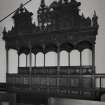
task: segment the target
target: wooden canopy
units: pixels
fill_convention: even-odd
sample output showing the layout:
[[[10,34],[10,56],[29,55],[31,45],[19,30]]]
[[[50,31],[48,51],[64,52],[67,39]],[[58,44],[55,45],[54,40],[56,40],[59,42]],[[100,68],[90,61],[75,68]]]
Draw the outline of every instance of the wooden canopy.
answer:
[[[83,50],[85,48],[90,48],[90,50],[95,43],[98,28],[98,24],[97,20],[98,18],[95,12],[92,18],[92,19],[88,17],[86,19],[83,14],[81,16],[79,13],[79,7],[81,4],[82,3],[75,1],[77,0],[71,0],[70,2],[67,0],[61,0],[52,2],[49,6],[46,6],[45,1],[43,0],[41,0],[41,3],[39,8],[37,12],[37,19],[38,23],[37,25],[32,23],[32,17],[33,13],[29,12],[26,8],[21,5],[19,9],[14,13],[13,17],[12,17],[14,21],[14,25],[11,30],[7,32],[5,28],[4,27],[3,36],[3,40],[5,40],[7,49],[14,49],[18,50],[19,53],[29,53],[29,49],[31,48],[34,54],[40,51],[42,52],[53,51],[57,51],[57,47],[59,47],[61,51],[63,49],[69,51],[73,49]]]

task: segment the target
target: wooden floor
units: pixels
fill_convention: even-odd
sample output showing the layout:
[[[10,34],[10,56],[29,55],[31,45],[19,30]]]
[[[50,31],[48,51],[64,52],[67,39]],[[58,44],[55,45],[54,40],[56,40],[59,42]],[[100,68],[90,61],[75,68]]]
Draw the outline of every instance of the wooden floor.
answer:
[[[105,102],[95,101],[81,100],[71,99],[67,99],[55,98],[57,99],[53,98],[50,98],[49,101],[49,105],[105,105]]]
[[[18,96],[17,99],[19,102],[20,103],[15,105],[17,105],[105,105],[105,102],[96,101],[81,100],[70,99],[69,97],[69,99],[65,98],[52,98],[54,97],[47,99],[49,98],[47,98],[44,96],[43,96],[39,98],[39,96],[37,95],[34,96],[34,94],[23,94],[25,95],[18,94],[20,95],[16,95]],[[8,100],[7,102],[8,98],[9,100],[8,93],[2,92],[0,94],[0,102],[1,102],[0,105],[9,105]],[[30,104],[29,100],[28,102],[29,98],[30,99],[32,103],[33,100],[33,102],[32,104]],[[34,103],[34,102],[36,102],[38,103],[36,104]],[[2,99],[3,101],[2,103],[1,101]],[[105,98],[103,98],[104,100],[105,101]],[[41,104],[42,101],[43,104]],[[22,101],[23,99],[23,103]],[[32,98],[33,97],[35,98]]]
[[[53,98],[50,98],[48,104],[49,105],[105,105],[105,102],[93,101],[83,100],[69,99]],[[43,104],[30,104],[18,103],[20,104],[15,104],[18,105],[45,105]],[[9,103],[7,102],[2,102],[0,105],[9,105]]]

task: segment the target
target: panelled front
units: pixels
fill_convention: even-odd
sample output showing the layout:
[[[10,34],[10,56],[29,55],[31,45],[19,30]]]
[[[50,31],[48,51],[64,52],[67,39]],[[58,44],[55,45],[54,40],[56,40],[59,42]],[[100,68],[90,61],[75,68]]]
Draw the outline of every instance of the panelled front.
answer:
[[[33,89],[36,88],[44,88],[48,89],[52,88],[52,89],[56,88],[57,89],[58,87],[59,91],[62,87],[63,88],[66,90],[71,90],[69,89],[73,88],[75,89],[76,87],[78,91],[79,89],[82,90],[82,88],[87,89],[92,89],[92,76],[90,75],[85,76],[87,75],[49,75],[51,76],[47,75],[32,75],[31,80],[31,86]],[[8,82],[8,83],[15,87],[16,85],[16,87],[21,89],[22,87],[23,89],[24,85],[28,85],[26,86],[30,87],[30,76],[28,75],[19,75],[9,74],[8,76],[7,74]]]

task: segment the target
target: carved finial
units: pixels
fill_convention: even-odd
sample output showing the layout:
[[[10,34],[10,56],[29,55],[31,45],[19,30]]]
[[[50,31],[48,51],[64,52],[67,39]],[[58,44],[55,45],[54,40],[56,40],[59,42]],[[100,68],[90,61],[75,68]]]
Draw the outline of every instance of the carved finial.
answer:
[[[58,3],[61,4],[64,2],[61,0],[59,0]]]
[[[13,25],[12,27],[12,31],[14,29]]]
[[[64,3],[67,4],[68,2],[68,0],[64,0]]]
[[[46,14],[48,10],[48,8],[45,4],[45,0],[41,0],[40,8],[39,8],[37,12],[38,12],[38,24],[42,31],[43,30],[45,29],[45,25],[47,21],[47,17]]]
[[[21,2],[20,7],[21,8],[23,8],[23,4]]]
[[[45,7],[45,0],[41,0],[41,4],[40,5],[42,8]]]
[[[71,3],[77,6],[77,7],[81,5],[81,2],[79,2],[75,0],[71,0]]]
[[[5,35],[7,33],[6,28],[5,26],[3,30],[3,35]]]
[[[3,32],[6,32],[6,27],[4,27]]]
[[[20,5],[19,9],[21,13],[24,11],[23,4],[20,4]]]
[[[49,8],[53,8],[57,7],[58,3],[59,2],[55,1],[51,3],[49,7]]]
[[[36,23],[34,21],[34,25],[36,28]]]
[[[94,10],[93,18],[94,17],[96,17],[96,11]]]
[[[82,11],[82,16],[84,19],[84,15]]]
[[[98,26],[98,18],[96,14],[96,12],[95,10],[92,18],[92,25],[94,26]]]
[[[71,2],[75,2],[75,0],[71,0]]]

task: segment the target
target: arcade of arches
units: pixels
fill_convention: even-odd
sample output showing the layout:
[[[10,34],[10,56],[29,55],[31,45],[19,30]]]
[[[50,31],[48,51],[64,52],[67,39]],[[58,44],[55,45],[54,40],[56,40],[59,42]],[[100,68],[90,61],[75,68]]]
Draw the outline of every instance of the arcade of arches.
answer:
[[[8,59],[9,63],[8,61],[8,72],[11,73],[17,72],[17,67],[30,67],[30,65],[33,67],[41,67],[56,66],[89,66],[91,65],[92,67],[92,53],[91,49],[87,49],[89,48],[85,49],[81,52],[80,51],[75,49],[70,52],[69,52],[65,50],[60,51],[59,55],[60,55],[58,58],[58,54],[56,52],[52,51],[45,53],[45,54],[41,52],[36,53],[38,54],[31,53],[31,62],[30,59],[30,54],[26,55],[27,54],[22,53],[19,55],[18,55],[16,50],[10,49],[8,55],[9,56]]]

